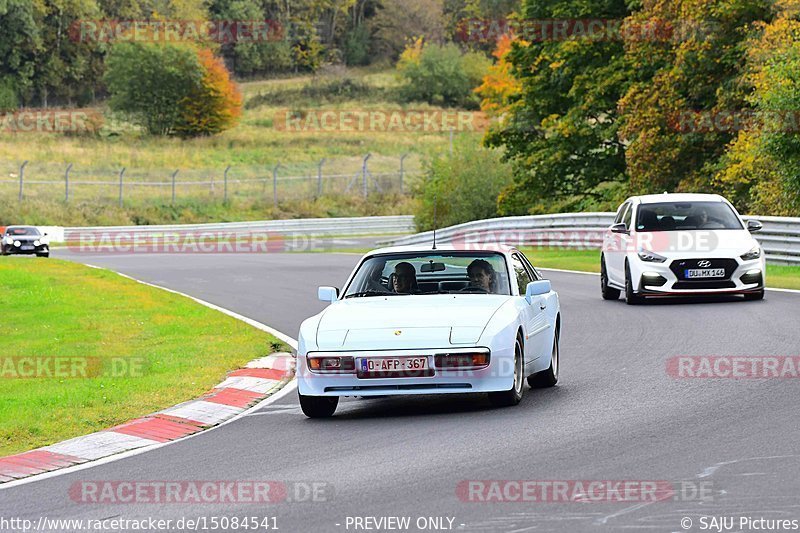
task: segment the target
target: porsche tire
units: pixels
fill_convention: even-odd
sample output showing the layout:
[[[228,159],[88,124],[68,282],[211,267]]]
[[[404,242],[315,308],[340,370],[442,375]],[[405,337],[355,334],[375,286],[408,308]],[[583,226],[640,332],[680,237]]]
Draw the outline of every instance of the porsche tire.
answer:
[[[298,393],[300,405],[303,412],[308,418],[327,418],[333,415],[338,405],[339,397],[313,396],[308,396]]]
[[[506,391],[492,392],[488,393],[488,397],[491,404],[495,407],[509,407],[519,404],[524,394],[524,352],[521,338],[517,336],[515,344],[514,373],[512,387]]]

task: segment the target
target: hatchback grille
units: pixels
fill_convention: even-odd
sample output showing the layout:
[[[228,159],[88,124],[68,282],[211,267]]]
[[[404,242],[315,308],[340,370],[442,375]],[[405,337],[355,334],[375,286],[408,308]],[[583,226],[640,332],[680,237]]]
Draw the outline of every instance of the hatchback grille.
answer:
[[[683,281],[688,284],[685,288],[695,287],[696,284],[705,284],[711,282],[728,281],[738,266],[736,259],[700,259],[678,259],[671,262],[670,269],[675,275],[679,281]],[[686,269],[719,269],[721,268],[725,270],[725,278],[702,279],[686,279]]]

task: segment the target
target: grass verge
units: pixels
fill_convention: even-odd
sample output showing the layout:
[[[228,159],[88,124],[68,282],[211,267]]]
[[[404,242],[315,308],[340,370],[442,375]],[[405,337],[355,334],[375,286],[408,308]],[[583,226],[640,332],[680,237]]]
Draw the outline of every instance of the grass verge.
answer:
[[[599,272],[599,252],[595,250],[578,250],[554,248],[524,248],[523,250],[527,256],[536,267],[583,271],[588,272]],[[800,267],[792,266],[767,265],[767,286],[773,288],[800,289]]]
[[[0,354],[0,449],[1,457],[100,430],[199,396],[221,381],[228,371],[284,347],[276,338],[234,319],[183,297],[140,284],[109,271],[99,270],[65,261],[28,258],[3,258],[0,265],[3,350]],[[65,357],[86,365],[88,377],[38,377],[25,379],[14,376],[24,369],[18,357]],[[120,377],[111,376],[111,364],[122,370]],[[103,369],[98,376],[91,377],[98,365]]]

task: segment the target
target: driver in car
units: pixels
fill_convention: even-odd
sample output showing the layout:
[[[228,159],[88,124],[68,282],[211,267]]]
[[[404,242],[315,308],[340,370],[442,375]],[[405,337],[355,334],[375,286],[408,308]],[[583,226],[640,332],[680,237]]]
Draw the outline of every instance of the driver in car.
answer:
[[[402,294],[411,294],[417,291],[416,271],[413,265],[407,262],[400,262],[395,266],[393,278],[392,282],[395,293]]]
[[[496,278],[494,269],[490,263],[483,259],[476,259],[470,263],[467,269],[467,273],[469,278],[469,287],[474,287],[482,289],[489,293],[494,292]]]

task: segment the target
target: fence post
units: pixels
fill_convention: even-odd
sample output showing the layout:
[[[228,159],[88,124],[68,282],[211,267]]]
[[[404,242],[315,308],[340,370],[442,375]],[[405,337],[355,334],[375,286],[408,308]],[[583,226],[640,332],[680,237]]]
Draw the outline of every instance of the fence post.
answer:
[[[367,167],[368,161],[371,156],[371,152],[364,157],[362,165],[362,171],[363,193],[363,197],[367,199],[368,193],[368,172]]]
[[[224,202],[226,203],[228,199],[228,173],[231,167],[228,165],[225,170],[224,173]]]
[[[280,162],[273,167],[273,203],[275,208],[277,208],[278,204],[277,178],[277,173],[278,169],[281,165]]]
[[[69,203],[69,174],[71,169],[73,165],[71,163],[66,167],[65,174],[65,203]]]
[[[19,189],[18,200],[21,202],[23,199],[24,176],[24,170],[29,161],[25,160],[21,165],[19,171]]]
[[[176,177],[180,169],[176,169],[173,173],[171,177],[172,177],[172,197],[171,201],[173,205],[174,204],[176,200]]]
[[[318,164],[317,181],[317,198],[321,197],[322,193],[322,167],[326,161],[326,158],[322,158]]]
[[[125,167],[124,167],[120,170],[119,175],[119,197],[118,199],[119,203],[119,207],[122,208],[123,206],[123,176],[125,172]]]
[[[406,153],[401,156],[400,161],[400,193],[404,195],[404,162],[405,158],[410,154]]]

